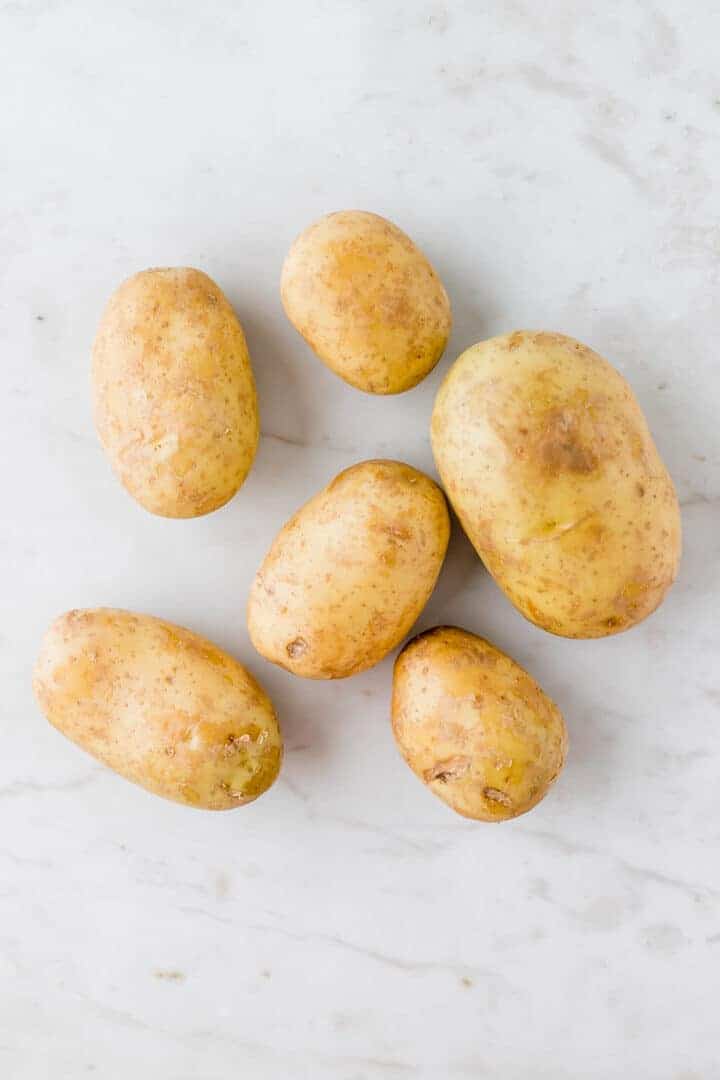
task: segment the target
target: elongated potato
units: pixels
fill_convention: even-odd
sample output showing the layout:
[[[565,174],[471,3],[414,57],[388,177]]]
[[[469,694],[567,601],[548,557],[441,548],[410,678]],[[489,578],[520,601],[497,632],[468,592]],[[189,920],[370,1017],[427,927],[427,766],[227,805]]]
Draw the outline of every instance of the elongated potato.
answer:
[[[478,636],[454,627],[437,627],[412,640],[399,655],[394,668],[392,703],[392,726],[398,746],[407,763],[431,791],[461,815],[488,822],[503,821],[527,812],[543,798],[564,765],[567,749],[567,733],[560,711],[527,673],[509,657]]]
[[[447,493],[469,537],[493,577],[525,617],[554,634],[577,638],[593,638],[613,634],[635,625],[657,608],[676,576],[681,548],[680,514],[674,487],[654,444],[643,414],[627,383],[611,365],[583,344],[559,334],[521,331],[474,345],[457,360],[439,390],[430,426],[434,455]]]
[[[326,365],[349,384],[368,393],[393,394],[411,389],[431,371],[445,350],[452,322],[448,296],[432,265],[404,232],[378,215],[361,211],[342,211],[327,215],[307,228],[294,242],[283,265],[280,297],[289,320]]]
[[[449,538],[449,514],[441,491],[426,475],[403,463],[380,460],[363,462],[344,471],[296,513],[278,535],[255,578],[248,605],[248,626],[253,645],[265,658],[300,676],[318,679],[343,678],[374,666],[407,634],[429,598],[443,562]]]
[[[173,518],[188,518],[205,514],[227,503],[243,483],[252,464],[260,434],[255,386],[244,334],[232,308],[219,287],[201,271],[188,268],[148,269],[126,280],[112,296],[104,312],[94,344],[92,369],[95,421],[99,437],[120,480],[133,497],[152,513]]]
[[[205,639],[185,629],[150,616],[113,609],[73,610],[56,619],[46,634],[34,672],[34,693],[48,720],[69,739],[126,778],[167,799],[198,808],[221,810],[242,806],[262,794],[275,780],[281,763],[282,742],[273,706],[261,687],[238,662]]]

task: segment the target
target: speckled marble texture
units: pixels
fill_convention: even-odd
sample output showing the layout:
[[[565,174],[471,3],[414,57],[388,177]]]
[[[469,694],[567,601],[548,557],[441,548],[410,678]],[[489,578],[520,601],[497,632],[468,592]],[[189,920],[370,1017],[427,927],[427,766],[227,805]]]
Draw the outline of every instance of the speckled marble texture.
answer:
[[[720,1075],[720,674],[718,662],[720,454],[718,341],[720,106],[720,10],[714,0],[449,3],[374,0],[94,4],[87,0],[17,0],[0,3],[0,338],[5,382],[0,419],[3,470],[0,808],[0,1075],[8,1080],[227,1080],[391,1080],[395,1077],[506,1080],[710,1080]],[[250,648],[243,615],[250,581],[277,527],[338,470],[368,456],[398,457],[432,471],[428,424],[434,394],[451,360],[471,342],[519,327],[557,329],[587,341],[631,380],[684,504],[685,554],[679,580],[661,610],[638,629],[605,641],[560,641],[526,624],[504,599],[457,532],[438,588],[418,627],[451,621],[486,635],[526,666],[563,708],[572,738],[568,766],[551,796],[529,816],[499,827],[461,821],[425,791],[396,753],[387,717],[392,659],[347,683],[304,683],[263,662]],[[200,814],[154,799],[95,764],[46,725],[30,696],[30,670],[44,626],[64,608],[105,604],[148,611],[198,630],[246,661],[277,702],[289,750],[280,782],[255,805],[224,815]],[[218,514],[186,523],[150,517],[114,481],[93,432],[88,386],[89,348],[104,300],[125,275],[156,264],[193,264],[211,273],[231,298],[246,328],[261,398],[263,436],[255,466],[242,492]],[[354,392],[316,360],[283,316],[277,291],[282,258],[295,234],[324,211],[361,206],[393,218],[431,257],[451,294],[456,324],[446,358],[418,389],[392,399]]]

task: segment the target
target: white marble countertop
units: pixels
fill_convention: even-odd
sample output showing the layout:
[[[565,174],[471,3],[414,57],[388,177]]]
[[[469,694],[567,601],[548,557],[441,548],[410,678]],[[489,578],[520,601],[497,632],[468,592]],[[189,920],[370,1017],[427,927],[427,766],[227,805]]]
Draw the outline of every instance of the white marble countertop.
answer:
[[[403,1077],[509,1080],[709,1080],[720,1076],[720,786],[718,325],[720,98],[717,64],[720,16],[716,0],[454,3],[373,0],[94,4],[88,0],[17,0],[0,3],[0,334],[5,382],[0,419],[3,468],[0,808],[0,1075],[7,1080],[227,1080],[382,1080]],[[679,580],[660,612],[630,633],[595,643],[558,640],[526,624],[498,591],[460,534],[420,627],[450,621],[486,635],[528,667],[566,713],[573,746],[559,785],[536,811],[502,827],[460,820],[422,788],[396,753],[387,719],[392,657],[365,675],[329,685],[295,680],[253,654],[243,621],[249,582],[274,532],[292,511],[341,468],[369,456],[396,456],[434,473],[427,431],[433,397],[450,361],[471,342],[519,327],[558,329],[586,341],[613,361],[631,381],[682,496],[686,549]],[[30,696],[30,671],[43,628],[62,609],[108,604],[155,613],[205,633],[249,664],[277,702],[289,750],[280,782],[247,810],[204,815],[155,799],[96,764],[47,726]],[[260,392],[263,436],[251,479],[226,509],[203,519],[178,523],[148,516],[117,485],[93,433],[88,394],[89,349],[103,301],[125,275],[156,264],[194,264],[213,275],[233,301],[246,328]],[[315,360],[281,314],[277,278],[291,238],[317,215],[346,206],[370,209],[394,219],[431,255],[451,294],[456,324],[447,356],[418,390],[387,400],[355,393]]]

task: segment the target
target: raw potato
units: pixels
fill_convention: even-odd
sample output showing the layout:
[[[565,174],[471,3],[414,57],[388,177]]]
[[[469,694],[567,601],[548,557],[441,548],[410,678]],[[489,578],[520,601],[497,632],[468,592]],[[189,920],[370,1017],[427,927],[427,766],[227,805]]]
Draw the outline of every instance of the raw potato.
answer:
[[[244,335],[233,309],[218,286],[202,271],[186,268],[144,270],[124,282],[112,296],[103,315],[93,348],[93,385],[95,420],[98,435],[120,480],[133,497],[152,513],[173,518],[195,517],[217,509],[230,500],[245,480],[254,459],[259,436],[258,412],[254,380]]]
[[[408,390],[421,381],[437,363],[445,349],[451,326],[450,304],[443,285],[427,259],[400,229],[378,215],[360,211],[344,211],[330,214],[308,227],[295,241],[286,258],[282,271],[281,298],[288,318],[318,356],[333,371],[351,385],[368,393],[393,394]]]
[[[567,753],[567,734],[561,713],[526,671],[506,655],[475,634],[451,627],[439,627],[418,636],[403,649],[395,664],[392,701],[392,725],[399,749],[410,767],[434,794],[463,816],[489,822],[505,821],[528,811],[543,798],[561,770]]]
[[[433,453],[447,493],[470,539],[493,577],[526,618],[554,634],[575,638],[594,638],[616,633],[637,624],[657,608],[676,576],[681,548],[680,515],[674,487],[655,446],[641,410],[627,383],[607,361],[574,339],[553,333],[520,331],[475,345],[459,357],[439,389],[431,424]]]
[[[163,797],[198,808],[222,810],[242,806],[262,794],[276,780],[282,757],[282,742],[273,706],[261,687],[238,662],[205,639],[185,629],[152,617],[114,609],[72,610],[57,619],[46,634],[34,672],[34,692],[49,722],[75,743],[126,778]]]
[[[441,568],[449,539],[449,517],[443,493],[426,475],[405,464],[392,461],[367,461],[348,468],[299,510],[278,534],[253,583],[248,608],[248,626],[253,645],[265,658],[300,676],[318,679],[343,678],[375,665],[406,636],[430,596]]]

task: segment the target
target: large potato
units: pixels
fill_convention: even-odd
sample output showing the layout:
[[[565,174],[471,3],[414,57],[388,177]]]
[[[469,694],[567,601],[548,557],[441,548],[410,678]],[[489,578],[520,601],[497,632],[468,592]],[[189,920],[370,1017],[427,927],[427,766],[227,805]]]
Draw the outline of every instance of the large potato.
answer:
[[[350,385],[369,393],[390,394],[406,391],[422,380],[434,367],[445,349],[451,326],[450,304],[443,285],[425,256],[399,228],[376,214],[359,211],[344,211],[328,215],[307,228],[294,242],[283,265],[280,296],[288,318],[323,362]]]
[[[221,289],[204,273],[189,268],[148,269],[126,280],[112,296],[102,317],[93,348],[93,385],[95,421],[99,437],[119,478],[130,494],[149,511],[166,517],[185,518],[203,515],[224,505],[240,488],[254,460],[259,434],[255,386],[243,330]]]
[[[282,758],[282,742],[273,706],[261,687],[239,663],[201,636],[153,617],[114,609],[73,610],[56,619],[45,636],[34,674],[34,689],[39,704],[51,724],[90,754],[128,779],[165,798],[199,808],[222,810],[244,805],[263,793],[275,781]]]
[[[392,461],[367,461],[348,468],[299,510],[278,534],[253,583],[248,608],[248,627],[253,644],[264,657],[300,676],[319,679],[343,678],[376,665],[407,634],[429,598],[443,562],[449,538],[449,518],[444,496],[431,479],[408,465]]]
[[[398,745],[407,763],[432,792],[463,816],[490,822],[502,821],[527,812],[543,798],[561,770],[567,751],[567,736],[563,718],[554,703],[516,662],[481,638],[459,628],[439,627],[418,636],[403,649],[395,663],[392,702],[392,725]]]
[[[625,630],[647,617],[660,603],[676,576],[681,546],[679,507],[673,485],[653,442],[641,410],[625,380],[607,361],[574,339],[553,333],[517,332],[475,345],[460,356],[441,386],[434,409],[431,428],[433,451],[447,494],[475,548],[502,589],[528,619],[554,634],[577,638],[599,637]]]

